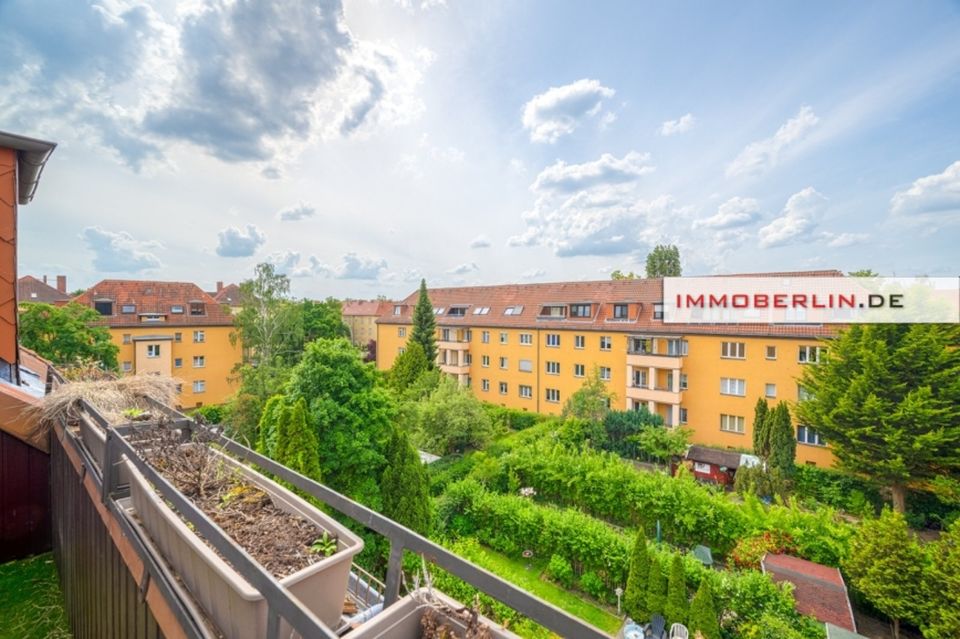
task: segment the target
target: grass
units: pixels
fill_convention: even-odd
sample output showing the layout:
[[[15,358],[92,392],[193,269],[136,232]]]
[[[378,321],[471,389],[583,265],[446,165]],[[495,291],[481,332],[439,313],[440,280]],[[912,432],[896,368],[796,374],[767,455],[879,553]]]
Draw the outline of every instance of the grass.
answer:
[[[48,553],[30,558],[0,565],[0,639],[67,639],[71,637],[59,585],[56,567],[52,555]]]
[[[622,622],[616,615],[552,582],[540,579],[545,565],[544,561],[532,562],[528,571],[526,561],[515,560],[486,547],[481,547],[480,554],[470,557],[471,561],[565,611],[588,622],[611,635],[617,632]]]

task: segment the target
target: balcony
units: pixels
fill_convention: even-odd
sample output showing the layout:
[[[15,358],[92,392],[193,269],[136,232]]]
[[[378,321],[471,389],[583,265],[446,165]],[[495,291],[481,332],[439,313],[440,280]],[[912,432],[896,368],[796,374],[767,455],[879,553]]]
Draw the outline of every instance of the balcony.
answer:
[[[626,394],[628,398],[643,401],[652,401],[660,404],[679,405],[682,400],[682,391],[674,391],[667,387],[658,386],[658,387],[643,386],[631,384],[627,387]]]
[[[437,342],[438,349],[442,350],[457,351],[465,351],[469,350],[470,343],[469,341],[451,340],[442,340],[442,339]]]
[[[628,350],[627,357],[627,365],[640,368],[650,368],[679,370],[682,367],[684,356],[652,353],[644,351],[638,351]]]
[[[465,375],[470,373],[470,366],[461,362],[459,363],[447,363],[439,362],[439,367],[442,372],[453,375]]]

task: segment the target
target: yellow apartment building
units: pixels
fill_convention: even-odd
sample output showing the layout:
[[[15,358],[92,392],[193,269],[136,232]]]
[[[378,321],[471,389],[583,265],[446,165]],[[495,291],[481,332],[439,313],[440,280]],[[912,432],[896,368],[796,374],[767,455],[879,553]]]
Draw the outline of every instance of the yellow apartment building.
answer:
[[[120,348],[118,359],[122,373],[154,373],[179,379],[180,407],[187,408],[223,403],[236,391],[231,372],[241,360],[241,344],[231,344],[230,336],[233,331],[233,317],[228,306],[222,305],[193,283],[126,280],[103,280],[72,301],[94,308],[102,317],[100,324],[109,327],[114,342]]]
[[[806,365],[814,365],[832,328],[818,325],[666,324],[662,321],[662,280],[628,280],[469,287],[431,289],[429,293],[438,327],[438,363],[441,369],[472,389],[480,399],[503,406],[555,415],[596,367],[621,409],[639,409],[642,405],[662,416],[668,426],[681,425],[692,430],[691,443],[741,450],[751,450],[754,406],[761,396],[774,404],[782,399],[794,404],[803,392],[797,381]],[[404,300],[389,305],[377,321],[377,364],[380,369],[390,368],[412,332],[412,313],[419,294],[415,292]],[[832,466],[833,456],[812,427],[797,424],[797,463]],[[834,271],[799,273],[794,275],[840,275]]]
[[[350,330],[350,339],[357,346],[366,347],[370,340],[377,340],[377,320],[388,308],[392,308],[392,302],[380,300],[345,300],[342,304],[342,320]]]

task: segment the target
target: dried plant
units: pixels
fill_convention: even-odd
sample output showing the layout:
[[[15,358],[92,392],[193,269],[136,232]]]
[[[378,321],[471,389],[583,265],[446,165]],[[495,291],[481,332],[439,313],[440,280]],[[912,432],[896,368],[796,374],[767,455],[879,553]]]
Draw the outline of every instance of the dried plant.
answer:
[[[457,628],[461,626],[465,627],[463,639],[493,639],[493,633],[481,619],[479,595],[475,595],[473,603],[470,607],[455,608],[440,600],[433,592],[432,578],[427,568],[425,559],[421,554],[421,572],[413,576],[415,591],[410,596],[426,609],[421,619],[422,639],[456,639],[462,636]],[[419,589],[421,578],[424,584],[424,590]]]
[[[73,416],[81,399],[85,400],[111,423],[118,424],[130,420],[124,416],[124,411],[147,408],[147,397],[167,406],[174,406],[177,400],[176,389],[179,380],[164,376],[144,374],[140,375],[125,376],[117,379],[99,379],[76,381],[61,385],[45,397],[39,408],[41,422],[48,423]]]

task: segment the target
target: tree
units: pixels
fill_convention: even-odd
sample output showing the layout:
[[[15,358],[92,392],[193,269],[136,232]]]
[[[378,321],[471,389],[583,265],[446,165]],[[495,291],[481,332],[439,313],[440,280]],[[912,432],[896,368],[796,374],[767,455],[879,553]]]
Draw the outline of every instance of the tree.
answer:
[[[613,396],[608,390],[607,385],[600,377],[599,368],[595,366],[592,373],[584,382],[578,390],[571,395],[564,407],[562,413],[563,417],[573,417],[589,421],[594,424],[603,424],[609,412]]]
[[[419,293],[419,298],[414,310],[413,319],[413,326],[410,339],[411,342],[418,342],[421,346],[426,357],[430,368],[434,368],[437,355],[436,344],[436,327],[433,307],[428,295],[426,283],[422,278]]]
[[[646,262],[646,278],[680,277],[682,273],[679,250],[675,245],[657,245],[652,252],[647,255]]]
[[[612,272],[610,276],[612,280],[631,280],[640,279],[640,277],[632,271],[625,273],[618,269]]]
[[[648,454],[666,464],[670,463],[673,458],[684,454],[687,449],[692,430],[678,427],[670,428],[660,426],[647,428],[636,436],[639,447]]]
[[[301,360],[293,369],[287,386],[286,403],[294,403],[302,398],[306,403],[308,424],[315,430],[319,444],[320,470],[326,484],[338,491],[371,506],[379,505],[380,493],[378,485],[385,463],[383,452],[395,414],[395,409],[390,392],[380,385],[380,376],[371,364],[363,363],[359,351],[345,338],[327,339],[321,338],[307,345]]]
[[[639,410],[610,410],[604,420],[604,429],[606,433],[606,439],[603,448],[629,459],[636,459],[640,451],[637,436],[649,429],[663,427],[663,420],[661,416],[650,412],[644,404]]]
[[[930,545],[931,559],[929,570],[929,588],[930,603],[926,619],[922,627],[924,637],[928,639],[952,639],[960,636],[960,595],[960,518],[943,533],[937,541]]]
[[[880,275],[870,269],[861,269],[849,272],[848,271],[848,276],[855,277],[877,277]]]
[[[784,478],[792,475],[795,462],[797,441],[788,407],[785,402],[780,402],[770,413],[767,418],[770,456],[769,461],[771,471],[778,471]]]
[[[300,312],[302,316],[303,340],[307,343],[322,338],[350,337],[350,328],[342,321],[342,307],[340,301],[328,296],[323,302],[304,299],[300,304]]]
[[[272,365],[277,357],[290,364],[296,361],[303,341],[303,322],[297,304],[290,299],[290,282],[286,275],[277,272],[272,264],[263,263],[256,265],[254,278],[240,283],[240,310],[233,319],[237,329],[230,337],[235,344],[238,339],[243,346],[245,363]]]
[[[851,584],[859,591],[880,611],[892,620],[895,639],[899,638],[900,621],[904,620],[917,624],[923,620],[928,594],[926,578],[927,569],[925,555],[916,538],[910,531],[902,514],[885,507],[879,518],[864,520],[851,542],[849,556],[843,563],[844,570],[849,575]]]
[[[278,436],[279,453],[276,460],[300,474],[320,482],[321,474],[319,455],[319,444],[314,430],[307,422],[307,409],[305,400],[301,397],[293,406],[285,408],[284,428]]]
[[[425,468],[416,450],[410,442],[406,433],[398,428],[394,428],[386,450],[387,464],[382,476],[381,487],[383,507],[383,514],[397,522],[423,535],[429,535],[432,521],[430,491],[430,482]]]
[[[60,307],[41,303],[25,303],[18,319],[18,336],[21,344],[57,365],[64,366],[73,365],[85,360],[93,360],[108,370],[116,370],[119,347],[112,342],[109,329],[105,326],[93,325],[103,319],[94,309],[75,303],[70,303]]]
[[[370,339],[366,347],[366,352],[364,356],[364,362],[376,362],[377,358],[377,341],[374,339]]]
[[[489,416],[473,393],[448,376],[442,376],[438,386],[428,397],[419,404],[415,417],[416,440],[421,447],[431,452],[442,455],[482,448],[493,436],[493,427]]]
[[[960,362],[960,325],[911,324],[852,325],[831,341],[829,356],[818,364],[805,367],[800,383],[811,397],[797,404],[795,410],[800,422],[811,425],[830,443],[842,469],[866,475],[889,487],[895,511],[904,512],[907,486],[941,477],[960,478]]]
[[[389,384],[398,394],[402,394],[415,384],[418,378],[426,371],[431,368],[422,346],[419,342],[411,340],[408,344],[404,352],[397,356],[389,373]]]
[[[678,554],[673,556],[668,582],[668,592],[664,615],[670,624],[677,623],[686,624],[688,612],[688,594],[682,557]]]
[[[719,617],[713,595],[709,578],[703,578],[695,595],[690,603],[688,627],[691,633],[701,633],[704,639],[720,639]]]
[[[755,414],[753,422],[753,449],[755,454],[759,457],[764,460],[768,459],[770,455],[770,444],[767,420],[769,413],[769,408],[767,400],[762,397],[759,398],[755,407]]]
[[[632,551],[626,587],[623,598],[623,608],[627,615],[635,620],[643,620],[649,617],[651,613],[646,604],[647,594],[647,585],[651,560],[646,538],[641,528],[637,534]]]
[[[666,582],[662,567],[656,556],[652,556],[650,561],[647,584],[646,602],[647,610],[651,615],[664,613],[666,602]]]

